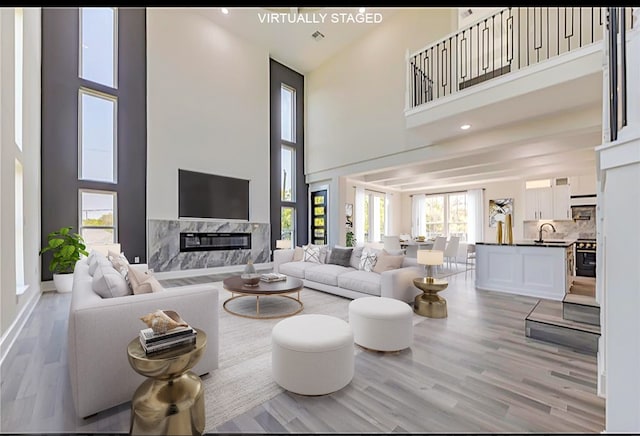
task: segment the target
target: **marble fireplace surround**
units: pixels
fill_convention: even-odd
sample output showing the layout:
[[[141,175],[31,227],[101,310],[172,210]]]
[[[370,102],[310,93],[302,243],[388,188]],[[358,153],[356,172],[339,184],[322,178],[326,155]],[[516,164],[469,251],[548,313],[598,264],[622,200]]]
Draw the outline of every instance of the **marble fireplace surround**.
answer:
[[[270,256],[270,227],[268,223],[222,221],[218,220],[196,220],[190,219],[168,220],[148,219],[148,266],[157,272],[164,272],[244,265],[251,259],[256,264],[269,262]],[[251,249],[180,252],[180,232],[235,233],[251,233]]]

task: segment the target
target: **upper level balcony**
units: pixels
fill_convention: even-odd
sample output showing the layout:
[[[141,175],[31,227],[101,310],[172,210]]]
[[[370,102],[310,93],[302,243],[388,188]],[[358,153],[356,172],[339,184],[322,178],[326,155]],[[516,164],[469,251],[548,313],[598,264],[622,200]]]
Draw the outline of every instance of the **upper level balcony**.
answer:
[[[606,8],[554,7],[534,7],[530,8],[506,8],[479,20],[416,52],[407,54],[407,73],[405,114],[407,128],[412,128],[430,144],[450,136],[462,124],[473,122],[475,126],[483,129],[590,105],[602,105],[604,52],[602,42],[607,20]],[[627,8],[625,29],[631,29],[633,22],[632,8]]]

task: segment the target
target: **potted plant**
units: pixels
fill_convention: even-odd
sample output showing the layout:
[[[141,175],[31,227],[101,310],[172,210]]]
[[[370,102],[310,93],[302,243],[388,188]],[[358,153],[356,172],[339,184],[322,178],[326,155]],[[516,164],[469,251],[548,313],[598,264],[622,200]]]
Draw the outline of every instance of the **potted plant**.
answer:
[[[40,250],[39,255],[51,250],[53,257],[49,265],[49,270],[54,273],[53,278],[57,292],[71,292],[73,281],[73,271],[76,263],[83,255],[87,256],[86,246],[83,238],[80,234],[71,232],[72,227],[64,227],[56,231],[49,233],[47,237],[48,245]]]

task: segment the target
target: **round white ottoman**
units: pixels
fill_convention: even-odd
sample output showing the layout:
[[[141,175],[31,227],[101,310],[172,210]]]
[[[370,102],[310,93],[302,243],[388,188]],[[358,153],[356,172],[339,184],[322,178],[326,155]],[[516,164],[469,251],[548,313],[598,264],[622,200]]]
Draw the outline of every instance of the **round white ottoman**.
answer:
[[[278,322],[272,330],[272,371],[275,381],[286,390],[302,395],[322,395],[337,391],[345,386],[352,380],[354,373],[354,346],[352,329],[348,323],[335,317],[317,314],[310,314],[291,317]]]
[[[353,330],[355,343],[365,348],[380,351],[399,351],[410,346],[413,340],[413,325],[412,320],[413,312],[409,305],[399,300],[382,297],[363,297],[351,301],[349,305],[349,322]]]

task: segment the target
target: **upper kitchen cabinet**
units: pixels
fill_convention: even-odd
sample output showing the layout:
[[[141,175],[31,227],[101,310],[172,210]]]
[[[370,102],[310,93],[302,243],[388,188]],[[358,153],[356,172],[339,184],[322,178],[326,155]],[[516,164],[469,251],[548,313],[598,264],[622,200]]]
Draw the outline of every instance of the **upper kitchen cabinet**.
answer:
[[[571,193],[567,178],[558,178],[556,179],[533,180],[525,182],[525,220],[572,220],[570,197]]]
[[[553,187],[553,220],[572,220],[572,215],[570,197],[570,185],[557,185]]]
[[[529,188],[525,190],[525,220],[537,220],[546,219],[548,220],[553,219],[553,193],[551,187],[539,187],[535,188]]]

